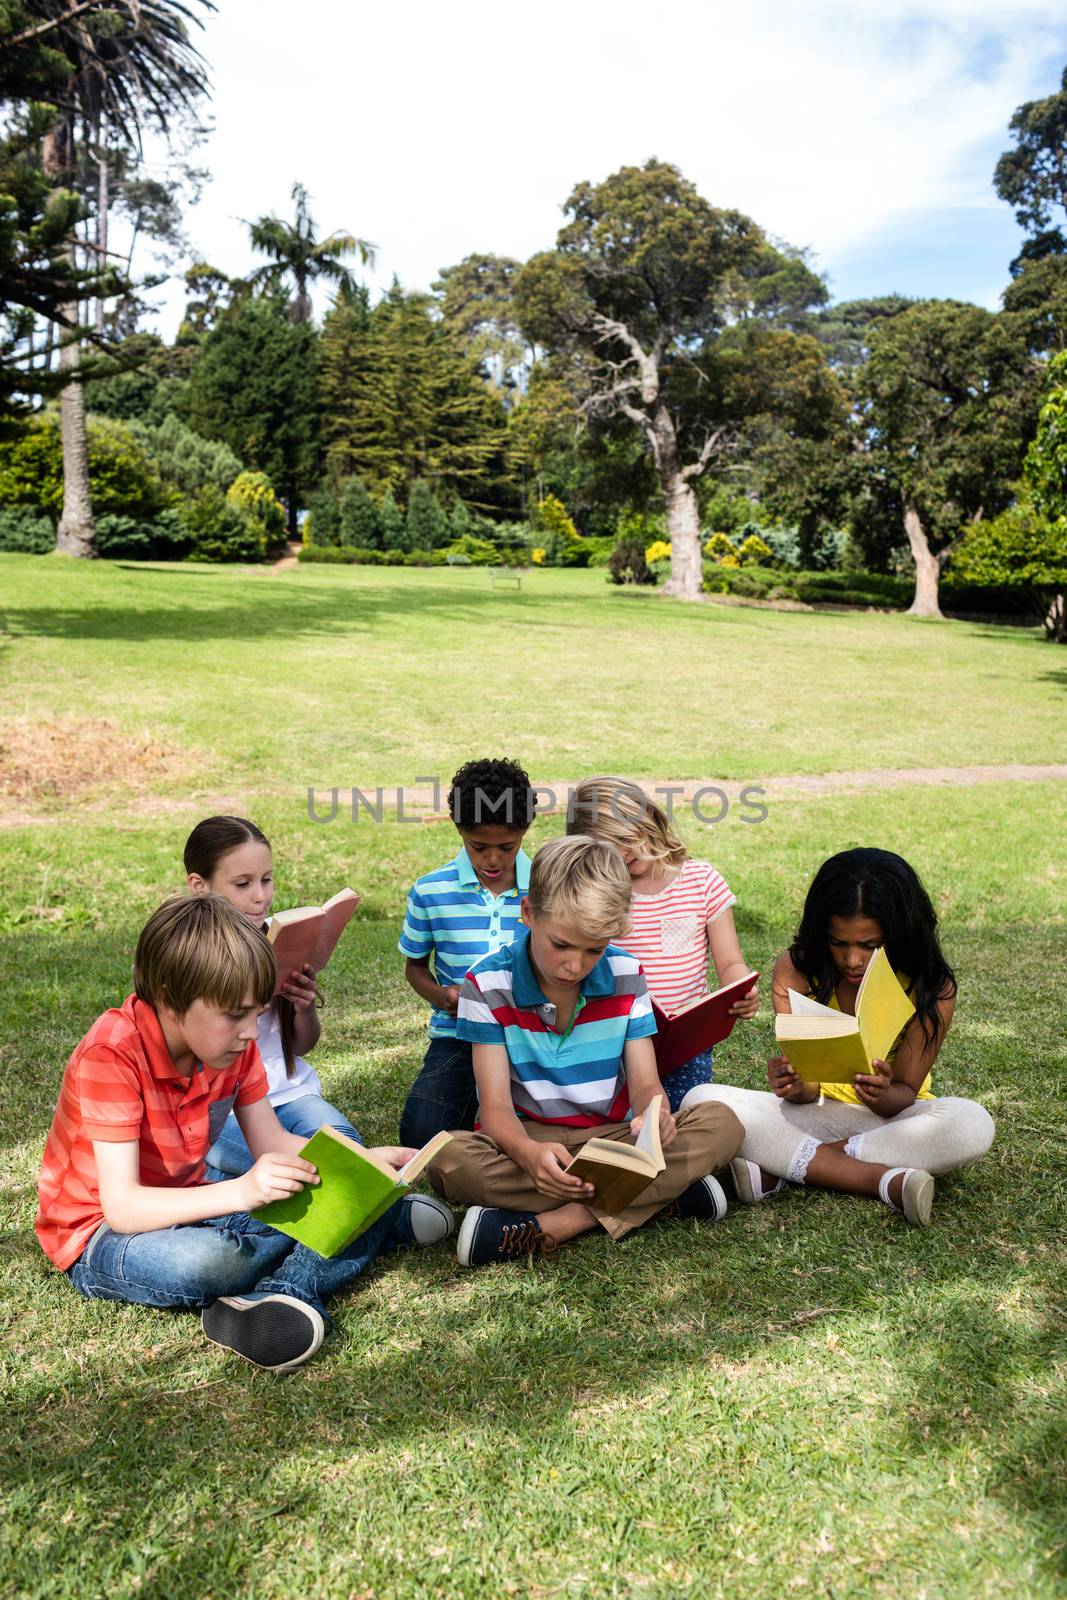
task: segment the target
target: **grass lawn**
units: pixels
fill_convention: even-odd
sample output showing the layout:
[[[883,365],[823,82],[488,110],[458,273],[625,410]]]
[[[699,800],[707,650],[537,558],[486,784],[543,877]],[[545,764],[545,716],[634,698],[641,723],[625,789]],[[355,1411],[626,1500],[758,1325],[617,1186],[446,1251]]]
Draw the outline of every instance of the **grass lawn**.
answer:
[[[1067,1135],[1064,1016],[1067,785],[1051,781],[793,795],[768,783],[766,822],[683,826],[693,852],[716,861],[734,887],[745,956],[765,970],[790,935],[811,872],[833,850],[868,841],[906,853],[930,886],[962,989],[957,1023],[938,1064],[938,1087],[982,1099],[998,1120],[998,1141],[979,1167],[939,1182],[934,1227],[919,1233],[874,1203],[797,1191],[717,1225],[654,1224],[619,1247],[591,1236],[550,1263],[463,1274],[444,1249],[386,1258],[341,1302],[324,1352],[298,1374],[276,1381],[205,1344],[194,1317],[81,1300],[41,1256],[32,1232],[37,1165],[64,1060],[92,1019],[128,990],[133,944],[147,912],[178,882],[187,829],[221,799],[252,814],[275,842],[279,905],[321,897],[348,880],[367,897],[330,969],[318,1066],[327,1090],[372,1141],[390,1138],[423,1047],[424,1011],[403,982],[395,944],[407,883],[456,849],[450,824],[310,823],[306,787],[402,785],[481,753],[515,753],[542,782],[607,769],[639,776],[754,778],[884,767],[1062,762],[1067,659],[1027,631],[872,615],[820,615],[677,604],[609,589],[599,573],[534,573],[518,593],[493,590],[484,571],[308,570],[282,575],[0,557],[0,1122],[3,1271],[0,1436],[0,1596],[25,1597],[495,1597],[953,1597],[1066,1594]],[[739,1028],[718,1056],[720,1078],[756,1086],[773,1036],[767,1014]]]

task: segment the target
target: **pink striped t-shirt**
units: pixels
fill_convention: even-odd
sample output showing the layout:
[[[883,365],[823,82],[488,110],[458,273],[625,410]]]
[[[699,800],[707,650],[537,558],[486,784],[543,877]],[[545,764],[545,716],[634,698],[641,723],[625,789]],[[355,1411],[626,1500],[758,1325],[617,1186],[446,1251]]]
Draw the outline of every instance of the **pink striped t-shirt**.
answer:
[[[651,995],[669,1016],[682,1005],[709,992],[707,978],[710,949],[706,927],[737,901],[720,873],[707,862],[686,859],[677,877],[656,895],[633,894],[632,902],[631,932],[618,942],[641,961]]]

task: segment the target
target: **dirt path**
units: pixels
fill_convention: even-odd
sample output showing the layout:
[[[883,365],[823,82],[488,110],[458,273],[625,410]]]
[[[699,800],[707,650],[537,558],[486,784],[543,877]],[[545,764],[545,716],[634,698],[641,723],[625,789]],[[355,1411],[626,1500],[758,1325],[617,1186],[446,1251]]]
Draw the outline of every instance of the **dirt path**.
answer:
[[[1055,764],[1014,764],[961,767],[928,767],[850,770],[818,775],[781,774],[745,780],[695,779],[681,781],[641,779],[642,787],[675,806],[692,802],[695,796],[709,817],[724,795],[732,804],[741,800],[743,791],[761,790],[763,795],[753,795],[748,804],[794,796],[816,796],[913,787],[963,787],[1002,782],[1067,781],[1067,763]],[[142,792],[117,805],[114,792],[81,793],[62,784],[58,786],[63,799],[76,803],[80,817],[90,813],[127,820],[205,810],[240,811],[255,797],[294,798],[294,788],[276,786],[239,795],[221,795],[215,791],[190,789],[188,794],[160,796]],[[443,796],[427,785],[364,791],[359,803],[360,816],[369,819],[371,808],[385,820],[394,820],[399,816],[426,823],[447,819]],[[26,796],[23,804],[0,810],[0,829],[69,821],[72,807],[40,809]],[[540,810],[563,810],[573,778],[539,784]],[[326,821],[333,806],[333,790],[317,787],[311,794],[318,818]],[[337,791],[338,816],[350,815],[353,803],[352,789]],[[306,790],[299,793],[302,808],[306,801]]]

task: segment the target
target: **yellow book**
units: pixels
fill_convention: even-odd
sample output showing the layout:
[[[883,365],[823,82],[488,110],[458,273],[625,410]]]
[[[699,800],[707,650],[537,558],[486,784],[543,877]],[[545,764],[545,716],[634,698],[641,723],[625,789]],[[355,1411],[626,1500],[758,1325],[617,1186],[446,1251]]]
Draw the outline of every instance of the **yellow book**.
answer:
[[[903,1028],[914,1014],[915,1007],[897,979],[882,947],[873,954],[858,990],[855,1016],[850,1016],[789,989],[791,1011],[776,1016],[776,1040],[798,1075],[809,1082],[850,1083],[857,1074],[869,1072],[874,1059],[884,1060]]]

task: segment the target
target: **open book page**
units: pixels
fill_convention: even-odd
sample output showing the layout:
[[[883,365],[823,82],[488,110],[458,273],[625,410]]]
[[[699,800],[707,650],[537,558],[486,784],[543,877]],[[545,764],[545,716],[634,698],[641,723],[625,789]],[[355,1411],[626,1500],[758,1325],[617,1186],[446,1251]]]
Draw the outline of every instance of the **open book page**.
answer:
[[[787,988],[787,993],[789,1000],[791,1014],[795,1016],[809,1016],[828,1017],[832,1018],[841,1014],[832,1008],[817,1001],[809,995],[803,995],[791,988]]]
[[[650,1103],[645,1112],[641,1129],[634,1141],[635,1148],[640,1151],[653,1163],[655,1171],[662,1171],[665,1164],[663,1158],[660,1131],[660,1116],[663,1100],[663,1095],[657,1095]]]
[[[399,1170],[398,1181],[406,1185],[412,1185],[425,1169],[452,1139],[452,1134],[446,1131],[442,1131],[437,1134],[425,1145]]]
[[[902,988],[882,947],[874,952],[863,978],[857,998],[856,1012],[866,1055],[869,1062],[877,1059],[884,1060],[902,1030],[915,1012],[914,1004]]]

